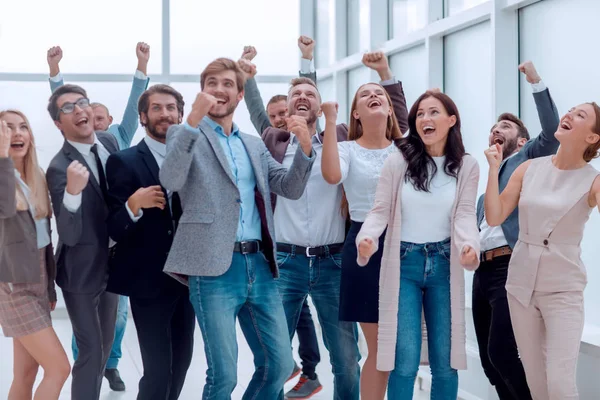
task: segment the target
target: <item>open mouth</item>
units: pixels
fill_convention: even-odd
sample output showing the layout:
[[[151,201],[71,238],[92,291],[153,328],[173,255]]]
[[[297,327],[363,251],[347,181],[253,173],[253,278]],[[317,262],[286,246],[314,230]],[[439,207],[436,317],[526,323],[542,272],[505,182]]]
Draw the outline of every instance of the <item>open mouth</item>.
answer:
[[[502,146],[505,142],[504,138],[497,136],[493,138],[493,144],[498,144]]]
[[[301,103],[297,105],[296,108],[297,111],[309,111],[310,107],[308,104],[304,103]]]
[[[227,99],[217,98],[217,104],[219,105],[223,105],[227,103]]]
[[[560,125],[560,126],[563,130],[567,130],[567,131],[572,129],[572,127],[570,123],[566,121],[563,121]]]
[[[381,103],[378,99],[374,99],[370,101],[369,101],[367,105],[368,108],[372,108],[379,107],[382,105]]]
[[[12,143],[11,144],[11,148],[20,149],[22,149],[24,146],[24,142],[14,142]]]
[[[423,128],[423,132],[425,136],[430,136],[434,134],[435,132],[435,128],[432,126],[426,126]]]
[[[88,123],[89,121],[87,117],[83,117],[76,121],[75,124],[76,126],[80,127]]]

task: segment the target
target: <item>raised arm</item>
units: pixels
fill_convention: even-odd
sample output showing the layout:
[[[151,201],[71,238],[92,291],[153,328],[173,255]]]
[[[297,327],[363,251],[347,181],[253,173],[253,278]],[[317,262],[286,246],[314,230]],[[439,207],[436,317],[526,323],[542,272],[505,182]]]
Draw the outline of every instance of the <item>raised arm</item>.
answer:
[[[399,153],[390,155],[386,160],[382,169],[376,190],[375,197],[372,209],[368,213],[355,241],[358,250],[357,263],[360,266],[366,266],[372,254],[377,253],[379,238],[382,234],[388,225],[391,209],[394,202],[394,196],[398,195],[394,191],[395,174],[398,166],[396,158],[402,157]]]
[[[507,185],[500,195],[499,190],[499,170],[502,159],[502,146],[495,144],[485,151],[486,157],[490,166],[489,170],[487,187],[484,199],[484,210],[487,223],[491,227],[501,225],[518,205],[524,175],[531,161],[529,160],[519,166],[511,176]]]
[[[51,91],[52,93],[58,88],[64,85],[64,81],[60,73],[59,63],[62,59],[63,54],[60,46],[56,46],[49,49],[47,53],[47,60],[49,67],[49,72],[50,76],[49,80]]]
[[[475,270],[479,265],[480,243],[480,238],[476,214],[476,200],[480,173],[478,164],[473,158],[471,163],[463,163],[463,168],[469,168],[465,171],[466,175],[465,186],[459,197],[455,216],[454,235],[452,239],[455,246],[461,253],[461,263],[464,269]]]
[[[9,156],[9,152],[12,133],[8,127],[6,121],[2,121],[0,125],[0,211],[0,218],[9,218],[16,215],[16,179],[14,171],[14,165],[12,160]]]
[[[256,67],[251,61],[256,53],[256,50],[251,46],[246,46],[242,55],[242,58],[237,62],[246,76],[246,82],[244,88],[244,99],[250,115],[251,121],[257,132],[260,136],[268,127],[272,126],[267,113],[255,78],[257,71]]]
[[[321,171],[324,179],[330,184],[337,184],[341,182],[344,175],[339,152],[336,129],[336,123],[338,111],[338,104],[334,102],[326,102],[321,105],[321,109],[325,117],[326,123],[323,142],[321,165]],[[348,162],[344,158],[344,169],[348,169]]]
[[[532,85],[533,91],[533,95],[536,105],[538,116],[542,129],[541,133],[535,138],[528,143],[524,149],[529,158],[533,158],[542,157],[555,154],[560,144],[554,135],[558,128],[560,121],[559,113],[548,89],[542,81],[534,65],[530,60],[520,65],[519,69],[525,76],[527,81]]]
[[[108,129],[117,139],[120,149],[129,148],[139,125],[138,100],[147,87],[149,82],[147,75],[147,67],[150,55],[150,45],[139,41],[136,46],[136,54],[138,61],[136,72],[134,76],[130,95],[128,101],[121,123]]]
[[[160,181],[163,187],[174,192],[180,191],[187,180],[193,158],[193,149],[199,133],[198,125],[217,101],[215,97],[207,93],[199,92],[192,106],[192,110],[188,116],[185,124],[171,126],[167,132],[166,153],[165,159],[160,169],[159,176]]]

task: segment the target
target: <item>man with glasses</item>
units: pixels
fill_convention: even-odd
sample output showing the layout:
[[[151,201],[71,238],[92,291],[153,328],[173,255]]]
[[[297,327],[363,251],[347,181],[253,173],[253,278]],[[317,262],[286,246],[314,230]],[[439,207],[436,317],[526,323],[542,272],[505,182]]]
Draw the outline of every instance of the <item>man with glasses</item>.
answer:
[[[106,200],[108,191],[106,182],[105,165],[109,155],[118,151],[118,144],[114,136],[105,132],[95,132],[93,125],[93,111],[84,89],[74,85],[64,85],[56,90],[49,99],[48,112],[65,139],[62,149],[53,158],[47,170],[47,180],[52,202],[59,238],[56,255],[57,263],[57,284],[61,288],[80,353],[72,369],[71,400],[99,400],[103,374],[113,342],[118,304],[118,295],[106,292],[108,269],[109,249],[115,242],[109,242],[106,222],[109,212]]]

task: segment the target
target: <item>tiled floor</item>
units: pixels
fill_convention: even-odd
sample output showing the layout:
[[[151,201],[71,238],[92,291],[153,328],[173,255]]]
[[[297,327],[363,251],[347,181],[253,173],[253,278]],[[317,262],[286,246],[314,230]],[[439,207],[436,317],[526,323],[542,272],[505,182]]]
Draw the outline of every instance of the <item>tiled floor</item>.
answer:
[[[130,318],[123,343],[123,356],[119,365],[119,371],[128,388],[125,392],[112,392],[105,379],[102,389],[101,399],[135,400],[137,393],[137,385],[142,373],[142,363],[133,322]],[[200,400],[205,378],[206,364],[200,332],[197,326],[195,338],[196,342],[192,364],[188,372],[187,379],[180,400]],[[236,400],[241,398],[253,372],[252,355],[238,326],[239,359],[238,368],[238,385],[233,394],[232,399]],[[12,379],[12,340],[0,336],[0,399],[6,399]],[[311,399],[318,400],[329,400],[333,399],[332,375],[326,350],[320,339],[322,362],[318,365],[317,370],[320,380],[324,387],[322,391]],[[54,326],[65,349],[70,349],[71,327],[69,320],[65,318],[56,318],[54,322]],[[66,384],[59,400],[70,400],[70,378]],[[416,390],[414,399],[422,400],[430,398],[428,393]],[[286,390],[290,389],[295,384],[295,380],[286,384]],[[361,351],[366,352],[364,341],[361,345]],[[40,369],[38,376],[38,383],[41,378],[42,373]],[[297,349],[297,340],[293,345]],[[66,353],[72,357],[70,350]],[[296,353],[295,357],[299,360]]]

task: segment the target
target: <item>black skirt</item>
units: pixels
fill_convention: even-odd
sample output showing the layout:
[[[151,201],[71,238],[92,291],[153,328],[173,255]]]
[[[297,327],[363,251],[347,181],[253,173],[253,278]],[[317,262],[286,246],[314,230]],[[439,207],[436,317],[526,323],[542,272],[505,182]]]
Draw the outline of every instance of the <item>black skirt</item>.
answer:
[[[378,250],[370,259],[367,265],[363,267],[358,266],[357,261],[357,250],[355,241],[363,223],[352,221],[351,226],[345,241],[342,253],[342,265],[340,289],[340,303],[339,320],[344,321],[370,323],[378,323],[379,281],[382,255],[384,245],[385,231],[379,239],[379,246]]]

